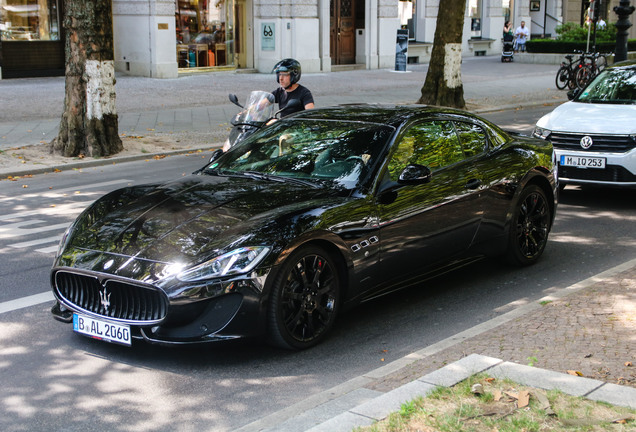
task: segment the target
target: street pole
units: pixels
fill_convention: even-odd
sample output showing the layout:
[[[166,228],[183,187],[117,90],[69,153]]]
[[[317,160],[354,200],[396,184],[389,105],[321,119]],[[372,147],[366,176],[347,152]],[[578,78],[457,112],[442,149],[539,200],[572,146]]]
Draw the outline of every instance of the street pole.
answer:
[[[627,59],[627,54],[628,30],[632,25],[629,19],[629,15],[633,13],[636,7],[630,5],[629,0],[621,0],[618,6],[614,7],[614,11],[618,16],[618,20],[616,24],[617,32],[615,56],[615,62],[622,61]]]

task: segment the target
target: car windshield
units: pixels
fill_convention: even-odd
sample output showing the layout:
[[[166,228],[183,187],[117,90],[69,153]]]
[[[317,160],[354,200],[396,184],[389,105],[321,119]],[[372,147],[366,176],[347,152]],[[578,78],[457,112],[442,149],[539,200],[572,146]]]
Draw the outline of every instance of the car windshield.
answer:
[[[283,180],[300,180],[317,184],[327,181],[333,183],[334,187],[351,189],[357,186],[377,164],[381,153],[395,129],[389,126],[372,123],[353,121],[302,119],[286,119],[277,122],[257,133],[232,149],[206,168],[206,173],[220,175],[260,175],[266,179]]]
[[[576,102],[593,103],[630,104],[636,104],[636,68],[627,69],[617,68],[605,70],[594,79],[594,81],[576,98]]]

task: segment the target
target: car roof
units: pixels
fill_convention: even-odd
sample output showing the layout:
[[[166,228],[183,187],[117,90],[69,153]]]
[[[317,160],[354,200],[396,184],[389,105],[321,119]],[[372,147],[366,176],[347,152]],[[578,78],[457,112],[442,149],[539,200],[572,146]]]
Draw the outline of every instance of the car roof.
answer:
[[[467,112],[450,108],[414,104],[412,105],[370,104],[343,104],[335,106],[305,110],[293,115],[293,118],[316,119],[367,122],[389,125],[397,128],[406,121],[416,118],[422,118],[445,114],[464,115],[471,116]]]

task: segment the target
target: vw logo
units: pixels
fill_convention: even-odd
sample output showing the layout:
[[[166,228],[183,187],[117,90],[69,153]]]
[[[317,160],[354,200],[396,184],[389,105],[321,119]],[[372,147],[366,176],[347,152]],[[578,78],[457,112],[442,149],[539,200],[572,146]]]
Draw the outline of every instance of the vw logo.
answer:
[[[585,135],[580,141],[580,146],[584,149],[588,149],[592,146],[593,142],[593,141],[592,137]]]

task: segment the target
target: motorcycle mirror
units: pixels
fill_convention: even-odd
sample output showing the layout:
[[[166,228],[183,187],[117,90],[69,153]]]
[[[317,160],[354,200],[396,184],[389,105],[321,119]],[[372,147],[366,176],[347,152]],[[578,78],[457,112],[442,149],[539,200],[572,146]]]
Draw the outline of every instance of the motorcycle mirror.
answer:
[[[229,100],[236,105],[242,108],[244,107],[239,103],[237,96],[234,94],[229,94]]]
[[[284,108],[279,110],[275,113],[275,117],[279,117],[278,116],[284,109],[291,108],[296,109],[300,107],[302,105],[301,104],[300,100],[296,99],[291,99]]]

